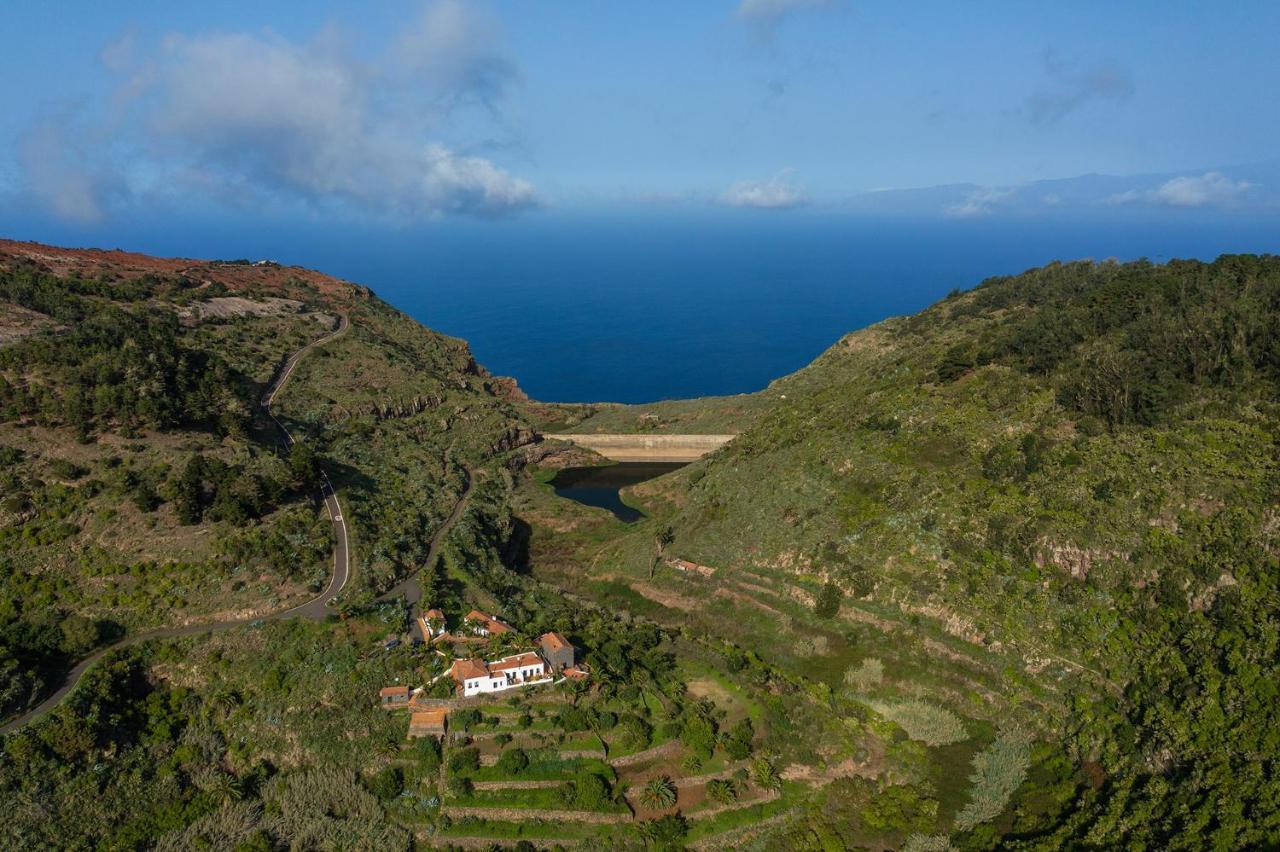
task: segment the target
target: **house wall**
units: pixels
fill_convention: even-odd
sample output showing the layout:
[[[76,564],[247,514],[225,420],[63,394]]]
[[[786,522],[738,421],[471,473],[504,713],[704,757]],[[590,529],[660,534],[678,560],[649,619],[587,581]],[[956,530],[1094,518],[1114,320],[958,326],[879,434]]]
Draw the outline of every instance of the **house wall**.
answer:
[[[542,650],[543,655],[552,670],[557,671],[574,665],[574,653],[571,647],[564,648],[553,652],[544,647]]]

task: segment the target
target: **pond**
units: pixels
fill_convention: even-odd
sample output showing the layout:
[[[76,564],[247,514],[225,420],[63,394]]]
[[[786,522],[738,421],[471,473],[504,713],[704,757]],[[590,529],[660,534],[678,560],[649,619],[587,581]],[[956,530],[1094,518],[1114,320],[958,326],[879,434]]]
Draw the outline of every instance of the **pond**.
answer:
[[[683,467],[684,463],[623,462],[601,467],[579,467],[562,469],[550,482],[557,495],[589,506],[606,509],[624,522],[631,523],[644,517],[640,511],[627,505],[622,501],[619,493],[621,489],[665,474]]]

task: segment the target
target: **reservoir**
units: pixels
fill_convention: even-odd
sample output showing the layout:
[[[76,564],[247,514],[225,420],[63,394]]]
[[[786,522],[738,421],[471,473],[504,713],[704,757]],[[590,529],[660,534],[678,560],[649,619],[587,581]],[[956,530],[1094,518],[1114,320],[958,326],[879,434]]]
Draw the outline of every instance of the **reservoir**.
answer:
[[[621,489],[665,474],[680,468],[684,463],[624,462],[606,466],[566,468],[560,471],[550,482],[557,495],[590,506],[608,510],[620,520],[631,523],[644,517],[640,511],[623,503],[619,493]]]

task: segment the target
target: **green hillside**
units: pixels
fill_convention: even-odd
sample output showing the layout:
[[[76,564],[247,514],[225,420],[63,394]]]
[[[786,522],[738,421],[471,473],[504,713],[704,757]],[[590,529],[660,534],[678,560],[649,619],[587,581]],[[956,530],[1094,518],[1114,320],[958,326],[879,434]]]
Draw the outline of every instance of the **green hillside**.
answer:
[[[965,801],[984,815],[937,822],[958,846],[981,848],[996,842],[1232,848],[1275,842],[1280,833],[1276,778],[1280,497],[1280,258],[1239,256],[1207,263],[1056,264],[957,293],[918,315],[888,321],[845,337],[809,367],[770,386],[767,406],[729,446],[670,476],[632,489],[654,519],[629,530],[595,518],[547,524],[545,577],[567,585],[584,571],[597,578],[597,595],[637,598],[657,617],[715,632],[770,661],[828,684],[833,712],[857,714],[868,706],[893,719],[917,696],[998,727],[1033,732],[1042,745],[1002,791],[978,769]],[[709,578],[654,564],[658,532],[669,525],[673,536],[664,553],[716,569]],[[945,798],[945,791],[923,771],[913,784],[920,796]]]
[[[1280,840],[1280,258],[1238,256],[1207,263],[1057,264],[955,293],[926,311],[849,334],[808,367],[752,395],[636,406],[540,404],[476,364],[464,342],[429,331],[358,285],[268,263],[188,261],[0,242],[0,722],[22,718],[2,739],[0,847],[103,849],[465,848],[720,849],[1261,848]],[[632,524],[554,494],[551,470],[595,457],[536,440],[534,431],[738,433],[723,449],[624,494],[646,517]],[[382,686],[413,685],[430,701],[450,701],[454,659],[511,655],[552,629],[572,641],[589,677],[451,705],[449,737],[409,739],[409,713],[379,706]],[[507,618],[511,634],[409,642],[404,580],[413,578],[455,631],[473,607]],[[332,607],[305,618],[271,616],[318,595],[330,580],[337,535],[318,496],[323,472],[334,485],[351,543],[351,577]],[[24,716],[94,650],[160,627],[221,625],[112,648],[47,714]],[[298,442],[290,451],[260,404],[291,354],[323,338],[300,357],[270,409]]]

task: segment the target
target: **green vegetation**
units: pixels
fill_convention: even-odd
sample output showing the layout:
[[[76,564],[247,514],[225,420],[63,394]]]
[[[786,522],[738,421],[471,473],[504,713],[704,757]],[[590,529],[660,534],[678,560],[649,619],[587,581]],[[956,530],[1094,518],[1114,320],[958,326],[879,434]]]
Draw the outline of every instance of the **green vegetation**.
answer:
[[[625,529],[549,506],[532,490],[521,498],[550,538],[535,553],[535,574],[663,621],[716,635],[826,690],[841,712],[860,719],[874,706],[922,740],[892,743],[888,756],[917,768],[906,777],[955,777],[959,741],[979,723],[1014,722],[1068,756],[1065,767],[992,744],[973,773],[968,803],[915,781],[893,788],[901,806],[846,827],[802,823],[832,843],[871,842],[870,822],[898,839],[947,832],[958,847],[986,848],[1016,838],[1029,845],[1247,848],[1280,839],[1279,791],[1264,759],[1274,747],[1278,580],[1276,522],[1280,494],[1280,259],[1237,255],[1209,262],[1056,264],[959,292],[917,316],[887,321],[846,337],[806,368],[741,404],[740,438],[696,463],[631,491],[652,518]],[[667,553],[718,569],[712,578],[649,570],[655,532],[669,526],[675,535]],[[584,429],[599,415],[613,428],[654,411],[599,411],[569,428]],[[689,423],[700,417],[692,400],[678,408]]]
[[[32,329],[0,350],[0,714],[32,706],[66,667],[104,643],[145,627],[279,609],[324,587],[332,542],[313,493],[323,470],[339,490],[355,544],[355,576],[329,621],[274,623],[129,647],[106,656],[56,711],[4,739],[0,776],[5,848],[406,848],[417,838],[675,848],[702,839],[742,848],[1262,848],[1279,843],[1280,665],[1280,259],[1226,256],[1213,263],[1057,264],[954,294],[925,312],[848,335],[809,367],[751,396],[633,406],[539,406],[477,367],[463,343],[428,331],[360,289],[295,270],[212,264],[169,275],[60,274],[6,256],[0,270],[0,308],[31,313]],[[738,439],[699,461],[627,493],[647,516],[632,526],[560,499],[527,464],[531,425],[569,431],[740,432]],[[455,655],[517,651],[548,629],[568,635],[592,674],[452,712],[449,741],[405,740],[406,717],[375,705],[380,686],[412,682],[445,697]],[[412,575],[452,625],[471,607],[500,612],[519,632],[481,647],[394,645],[412,610],[385,592]],[[298,440],[287,454],[254,404],[285,356],[330,327],[337,312],[350,317],[350,331],[304,357],[272,409]],[[709,570],[674,571],[667,558],[688,559]],[[238,293],[235,311],[208,300]]]

